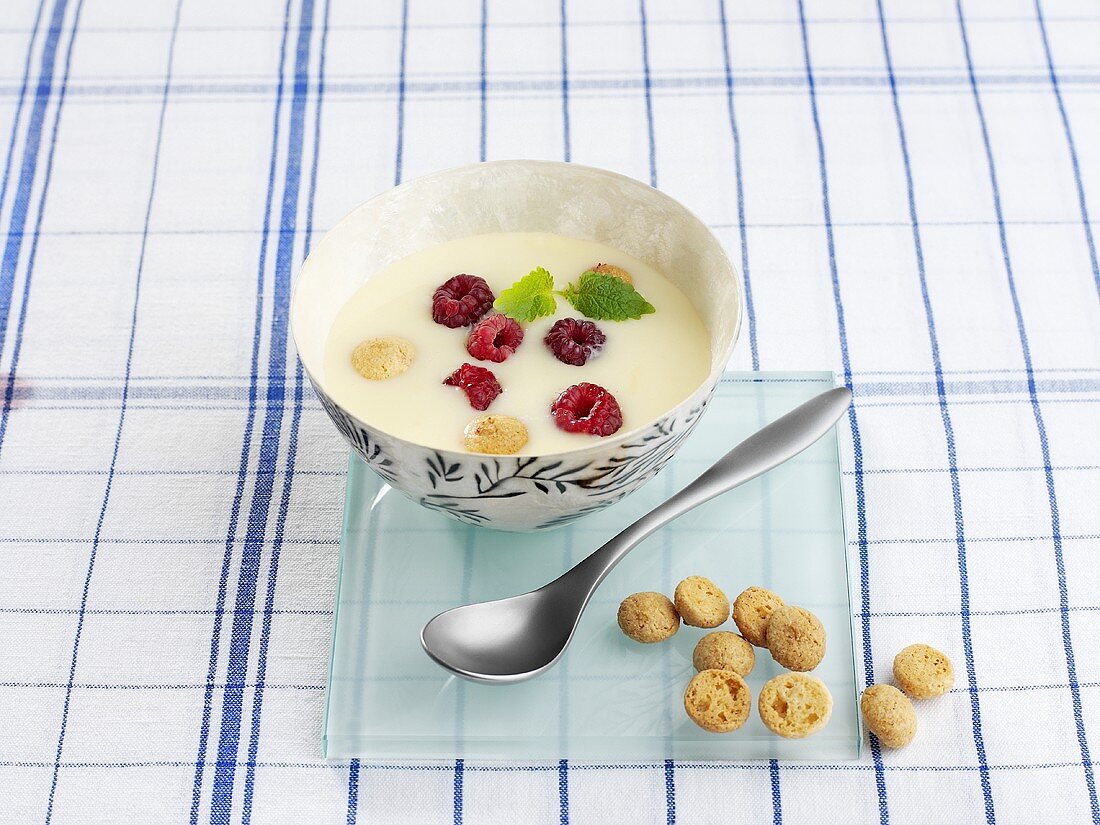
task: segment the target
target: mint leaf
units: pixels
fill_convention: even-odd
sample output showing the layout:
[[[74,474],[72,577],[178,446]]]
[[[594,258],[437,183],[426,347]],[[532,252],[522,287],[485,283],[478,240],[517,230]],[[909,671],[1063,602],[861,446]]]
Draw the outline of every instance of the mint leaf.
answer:
[[[635,290],[633,286],[613,276],[587,271],[581,275],[576,284],[570,284],[559,293],[586,317],[597,320],[610,320],[619,321],[639,318],[643,315],[655,312],[655,308]]]
[[[554,313],[556,309],[553,287],[553,277],[546,269],[539,267],[502,292],[493,305],[496,310],[520,322],[529,322]]]

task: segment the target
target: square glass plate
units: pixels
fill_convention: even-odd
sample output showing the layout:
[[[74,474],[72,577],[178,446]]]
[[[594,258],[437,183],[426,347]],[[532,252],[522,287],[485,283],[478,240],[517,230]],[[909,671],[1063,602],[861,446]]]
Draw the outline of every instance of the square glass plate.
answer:
[[[644,541],[608,576],[588,608],[569,650],[555,668],[536,679],[508,687],[477,684],[452,676],[431,661],[419,646],[419,630],[435,613],[460,604],[522,593],[546,583],[695,477],[740,440],[835,382],[832,373],[727,373],[696,431],[657,477],[618,504],[561,529],[537,534],[506,533],[464,525],[422,508],[391,490],[354,455],[349,470],[324,731],[324,751],[328,758],[541,760],[566,758],[597,761],[809,759],[856,760],[861,746],[837,443],[835,431],[785,465],[694,510]],[[831,719],[825,730],[805,740],[784,740],[765,729],[756,713],[755,697],[764,681],[781,672],[766,650],[757,650],[756,666],[748,679],[755,701],[749,721],[732,735],[708,734],[687,719],[681,698],[692,673],[692,649],[705,630],[685,626],[668,642],[646,646],[627,639],[615,624],[618,602],[633,592],[653,589],[670,595],[679,579],[695,574],[709,576],[732,598],[749,585],[762,585],[818,614],[827,629],[827,656],[814,673],[826,682],[835,700]]]

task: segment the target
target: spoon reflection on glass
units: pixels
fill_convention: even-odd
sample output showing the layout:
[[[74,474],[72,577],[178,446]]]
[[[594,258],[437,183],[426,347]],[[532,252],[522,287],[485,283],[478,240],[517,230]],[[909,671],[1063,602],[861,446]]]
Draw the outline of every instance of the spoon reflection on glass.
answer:
[[[626,528],[563,575],[537,590],[518,596],[454,608],[435,616],[421,631],[421,642],[428,655],[443,667],[467,679],[490,683],[509,683],[529,679],[551,668],[564,652],[595,589],[622,558],[647,536],[682,514],[794,457],[829,431],[851,403],[851,392],[845,388],[836,388],[820,394],[748,437],[686,487]]]

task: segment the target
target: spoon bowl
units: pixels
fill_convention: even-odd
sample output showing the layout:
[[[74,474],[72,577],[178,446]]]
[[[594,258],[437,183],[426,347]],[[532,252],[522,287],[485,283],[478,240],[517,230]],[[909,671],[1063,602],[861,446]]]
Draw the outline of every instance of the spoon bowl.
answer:
[[[421,632],[421,640],[425,650],[436,662],[459,675],[475,681],[502,683],[521,681],[537,675],[553,666],[565,651],[579,622],[585,605],[578,602],[580,594],[574,593],[560,578],[542,588],[519,596],[457,608],[438,615],[427,623]],[[444,651],[446,659],[440,658],[434,651]]]

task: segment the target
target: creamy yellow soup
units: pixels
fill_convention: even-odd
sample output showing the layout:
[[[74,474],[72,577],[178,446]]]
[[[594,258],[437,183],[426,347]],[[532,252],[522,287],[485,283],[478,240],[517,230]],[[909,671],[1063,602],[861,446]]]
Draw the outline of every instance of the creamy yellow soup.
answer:
[[[622,433],[648,423],[672,409],[698,388],[710,372],[711,356],[707,331],[691,303],[667,278],[646,264],[607,245],[548,233],[494,233],[455,240],[415,253],[374,274],[340,309],[326,342],[324,385],[335,401],[356,417],[389,434],[426,446],[463,451],[463,430],[472,419],[485,414],[506,415],[522,420],[530,436],[520,455],[544,455],[598,444],[601,436],[559,430],[549,413],[551,405],[564,388],[582,381],[601,385],[615,396],[623,412]],[[451,329],[432,321],[431,305],[434,289],[453,276],[464,272],[484,278],[497,296],[537,266],[551,271],[559,290],[601,261],[628,270],[636,288],[657,310],[634,321],[594,321],[607,338],[600,352],[579,367],[559,362],[542,340],[557,319],[585,317],[559,295],[555,314],[523,325],[524,341],[503,363],[476,360],[465,349],[470,327]],[[417,352],[406,372],[386,380],[365,380],[352,366],[351,353],[362,340],[395,335],[410,341]],[[491,369],[504,390],[483,413],[472,408],[463,392],[441,382],[464,362]]]

